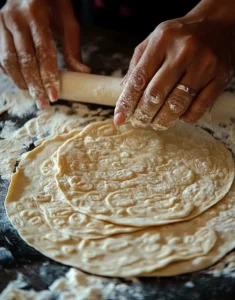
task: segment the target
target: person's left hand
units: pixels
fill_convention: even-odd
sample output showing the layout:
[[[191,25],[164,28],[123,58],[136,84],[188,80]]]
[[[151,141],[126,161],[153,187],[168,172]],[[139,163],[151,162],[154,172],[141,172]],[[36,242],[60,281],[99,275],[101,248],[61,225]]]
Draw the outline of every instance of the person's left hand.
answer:
[[[136,48],[130,64],[129,70],[124,79],[124,89],[117,103],[115,111],[114,122],[117,126],[130,120],[134,127],[145,127],[150,126],[156,130],[166,129],[180,119],[186,122],[194,122],[203,116],[203,115],[212,105],[218,96],[223,90],[231,79],[234,69],[234,57],[235,59],[233,30],[230,28],[219,27],[218,23],[191,22],[185,23],[180,19],[177,19],[161,23],[150,36]]]

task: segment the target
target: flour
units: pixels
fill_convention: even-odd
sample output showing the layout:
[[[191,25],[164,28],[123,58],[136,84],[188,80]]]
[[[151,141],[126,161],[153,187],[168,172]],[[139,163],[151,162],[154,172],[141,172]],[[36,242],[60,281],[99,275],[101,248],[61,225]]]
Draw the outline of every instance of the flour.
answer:
[[[16,90],[15,92],[9,93],[4,93],[0,98],[0,114],[1,114],[7,111],[7,112],[13,116],[16,116],[21,118],[34,112],[36,107],[36,105],[34,101],[30,97],[28,93],[20,90]]]
[[[90,122],[99,121],[112,116],[112,110],[99,108],[95,109],[91,109],[87,105],[75,103],[70,107],[59,105],[52,106],[49,110],[41,112],[37,112],[35,103],[30,99],[26,97],[20,92],[16,91],[17,92],[0,95],[0,114],[6,112],[13,116],[18,116],[18,117],[34,115],[36,116],[19,128],[17,124],[11,121],[0,121],[0,129],[2,129],[0,136],[0,176],[5,179],[9,180],[14,169],[15,165],[28,150],[32,146],[36,146],[46,139],[54,136],[59,133],[65,133],[83,126]],[[235,103],[234,94],[227,92],[221,95],[210,112],[195,125],[202,127],[214,135],[214,137],[220,139],[235,154]],[[220,262],[212,268],[202,272],[216,276],[229,276],[234,277],[235,267],[235,254],[231,253]],[[121,289],[125,289],[125,286],[120,286]],[[22,299],[31,299],[26,297]],[[41,299],[33,297],[32,299]]]
[[[71,268],[64,276],[60,277],[51,284],[48,289],[38,292],[32,289],[30,290],[22,290],[23,288],[27,288],[28,284],[23,275],[19,273],[16,280],[11,282],[0,295],[0,300],[9,300],[13,299],[26,300],[48,300],[52,299],[65,300],[69,299],[73,300],[94,300],[117,299],[116,295],[119,295],[118,299],[127,300],[130,295],[141,300],[142,287],[135,284],[131,287],[121,282],[117,279],[109,280],[105,278],[87,275],[73,268]]]
[[[0,128],[2,128],[2,132],[0,134],[0,157],[5,159],[0,159],[0,178],[9,180],[17,162],[24,153],[29,150],[30,145],[36,146],[43,142],[45,139],[50,138],[58,134],[66,133],[84,126],[89,123],[92,122],[104,120],[107,116],[111,114],[112,110],[108,109],[103,110],[99,108],[90,110],[88,106],[77,103],[75,103],[70,107],[62,105],[56,105],[51,107],[45,111],[37,111],[35,105],[32,100],[24,96],[22,92],[18,91],[11,94],[3,94],[0,98],[0,114],[6,111],[11,115],[21,117],[19,118],[30,116],[32,113],[36,117],[25,123],[23,127],[18,128],[17,124],[11,121],[0,122]]]
[[[214,266],[209,269],[209,270],[204,271],[204,273],[214,275],[212,276],[218,277],[222,276],[235,278],[235,252],[233,252],[227,255],[227,256]]]
[[[189,288],[193,288],[195,286],[193,282],[191,281],[189,281],[185,283],[185,286]]]

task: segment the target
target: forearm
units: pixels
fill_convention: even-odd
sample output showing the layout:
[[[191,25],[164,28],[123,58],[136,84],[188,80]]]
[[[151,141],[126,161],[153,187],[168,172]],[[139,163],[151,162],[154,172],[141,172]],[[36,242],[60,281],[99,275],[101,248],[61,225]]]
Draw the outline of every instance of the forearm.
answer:
[[[218,22],[227,26],[235,25],[235,1],[233,0],[201,0],[199,4],[194,8],[186,15],[183,17],[185,20],[199,22],[201,21]]]

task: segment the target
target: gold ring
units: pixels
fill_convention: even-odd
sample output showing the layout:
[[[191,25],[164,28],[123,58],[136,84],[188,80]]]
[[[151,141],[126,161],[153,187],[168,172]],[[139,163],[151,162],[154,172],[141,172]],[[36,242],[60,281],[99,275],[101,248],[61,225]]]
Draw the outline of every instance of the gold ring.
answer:
[[[176,87],[176,88],[184,91],[190,95],[190,96],[195,97],[197,94],[197,92],[182,84],[178,84]]]

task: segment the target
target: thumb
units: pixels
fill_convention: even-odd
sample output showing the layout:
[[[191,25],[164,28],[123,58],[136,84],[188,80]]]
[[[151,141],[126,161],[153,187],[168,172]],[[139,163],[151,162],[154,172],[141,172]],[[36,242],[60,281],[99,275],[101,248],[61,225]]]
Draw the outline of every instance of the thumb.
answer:
[[[80,26],[74,14],[72,5],[71,5],[70,1],[62,1],[61,3],[63,7],[61,7],[63,11],[61,12],[62,20],[62,30],[63,48],[65,59],[67,64],[72,70],[80,72],[88,73],[91,71],[90,68],[82,63],[80,44]]]
[[[90,72],[90,68],[82,63],[81,53],[80,46],[80,31],[79,24],[76,22],[67,22],[67,24],[64,24],[63,43],[63,49],[66,62],[69,67],[70,68],[75,71],[81,72],[88,73]]]

